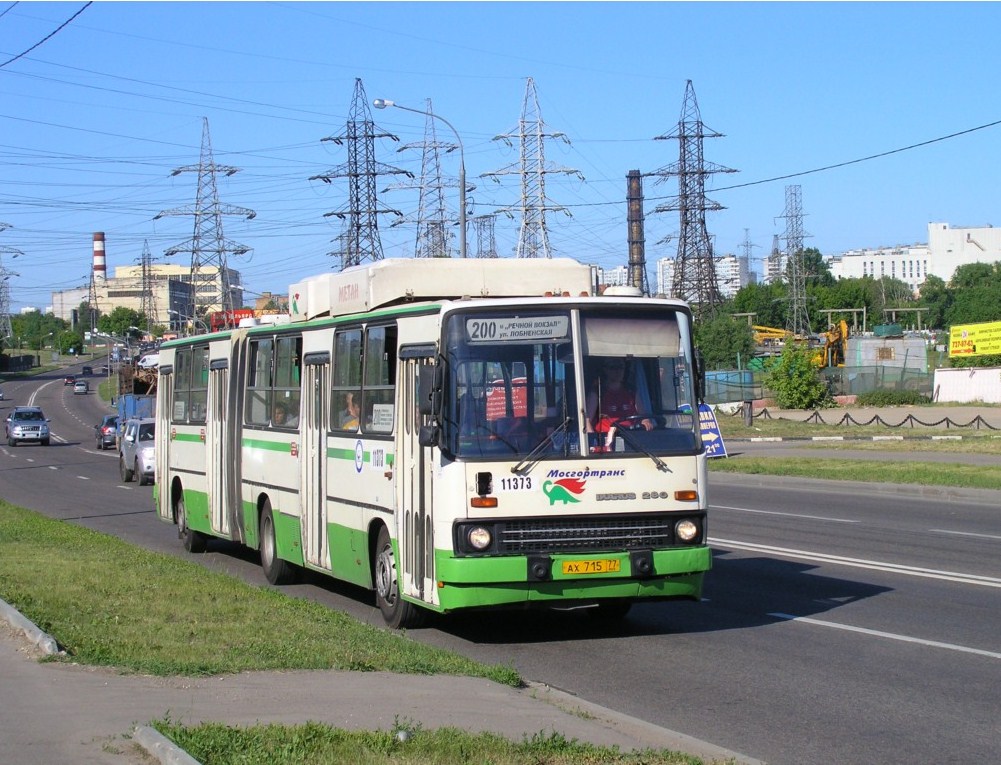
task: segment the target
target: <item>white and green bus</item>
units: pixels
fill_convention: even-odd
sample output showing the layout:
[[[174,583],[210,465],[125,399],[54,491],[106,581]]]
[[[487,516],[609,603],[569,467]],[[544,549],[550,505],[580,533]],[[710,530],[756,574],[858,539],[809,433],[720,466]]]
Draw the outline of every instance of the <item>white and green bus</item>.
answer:
[[[698,384],[690,310],[682,301],[634,296],[622,288],[595,295],[591,268],[571,260],[385,260],[305,280],[290,287],[290,314],[281,321],[168,341],[159,350],[156,513],[176,526],[187,551],[201,552],[212,537],[259,549],[264,574],[273,585],[291,582],[301,570],[317,571],[373,591],[387,624],[400,628],[418,624],[430,612],[509,607],[583,608],[603,617],[621,617],[636,600],[698,599],[712,558],[707,542],[707,469],[698,416]],[[618,368],[614,384],[601,371],[606,363]]]

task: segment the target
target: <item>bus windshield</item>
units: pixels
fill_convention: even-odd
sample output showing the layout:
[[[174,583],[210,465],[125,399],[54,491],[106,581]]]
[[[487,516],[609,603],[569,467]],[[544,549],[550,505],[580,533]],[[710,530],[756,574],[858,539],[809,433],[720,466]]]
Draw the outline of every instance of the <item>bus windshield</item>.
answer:
[[[583,455],[671,455],[696,453],[701,449],[689,346],[690,322],[687,314],[667,307],[635,308],[605,308],[597,306],[512,313],[465,311],[453,313],[446,325],[445,338],[448,382],[444,387],[442,427],[446,452],[463,459],[519,459],[528,456],[568,458]]]

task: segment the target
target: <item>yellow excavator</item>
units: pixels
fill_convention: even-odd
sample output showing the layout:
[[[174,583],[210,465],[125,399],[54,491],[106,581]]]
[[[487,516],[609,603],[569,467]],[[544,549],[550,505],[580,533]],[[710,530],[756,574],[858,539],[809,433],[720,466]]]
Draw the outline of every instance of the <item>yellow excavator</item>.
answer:
[[[841,320],[836,324],[832,324],[824,335],[824,345],[819,354],[814,358],[817,365],[823,367],[844,367],[846,358],[848,335],[848,327],[845,320]]]

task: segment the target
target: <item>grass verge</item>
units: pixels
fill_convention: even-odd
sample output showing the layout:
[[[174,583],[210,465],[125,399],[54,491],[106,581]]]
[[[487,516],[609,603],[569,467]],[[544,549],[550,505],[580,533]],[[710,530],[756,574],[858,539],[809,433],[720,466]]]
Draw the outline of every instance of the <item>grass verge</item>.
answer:
[[[58,641],[68,654],[63,660],[155,675],[205,675],[255,670],[331,669],[477,676],[516,687],[522,683],[514,669],[481,664],[447,651],[417,643],[402,635],[371,627],[327,607],[249,585],[233,577],[208,571],[196,564],[136,547],[113,537],[39,515],[0,500],[0,596]]]
[[[1001,490],[1001,467],[930,462],[894,462],[845,459],[812,458],[743,457],[733,459],[714,459],[709,461],[710,472],[774,475],[822,479],[836,479],[868,482]]]
[[[276,765],[280,763],[356,763],[362,765],[467,765],[472,762],[494,765],[700,765],[701,758],[665,750],[648,750],[624,753],[614,748],[600,747],[567,739],[557,733],[537,734],[515,743],[491,733],[472,734],[451,727],[426,732],[419,727],[398,724],[393,731],[351,732],[316,723],[294,726],[262,725],[241,729],[213,724],[187,727],[165,720],[156,722],[153,726],[205,765]]]

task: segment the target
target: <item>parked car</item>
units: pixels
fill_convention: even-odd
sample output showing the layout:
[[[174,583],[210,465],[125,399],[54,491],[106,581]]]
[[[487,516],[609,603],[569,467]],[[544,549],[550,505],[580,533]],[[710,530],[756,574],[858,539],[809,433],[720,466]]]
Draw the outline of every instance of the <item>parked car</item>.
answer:
[[[50,435],[49,422],[40,407],[15,407],[5,422],[5,435],[9,446],[14,448],[18,443],[29,442],[37,442],[44,446],[48,446],[50,442]]]
[[[120,470],[122,481],[127,483],[137,478],[140,485],[152,484],[155,479],[155,418],[133,418],[126,421],[120,447]]]
[[[89,393],[89,383],[85,380],[77,380],[74,384],[74,395],[79,394],[83,394],[85,395]]]
[[[64,379],[64,386],[70,386],[76,384],[76,379],[75,375],[67,375]]]
[[[118,415],[110,414],[103,416],[102,420],[95,428],[97,449],[102,450],[109,448],[114,448],[117,444],[117,431]]]

